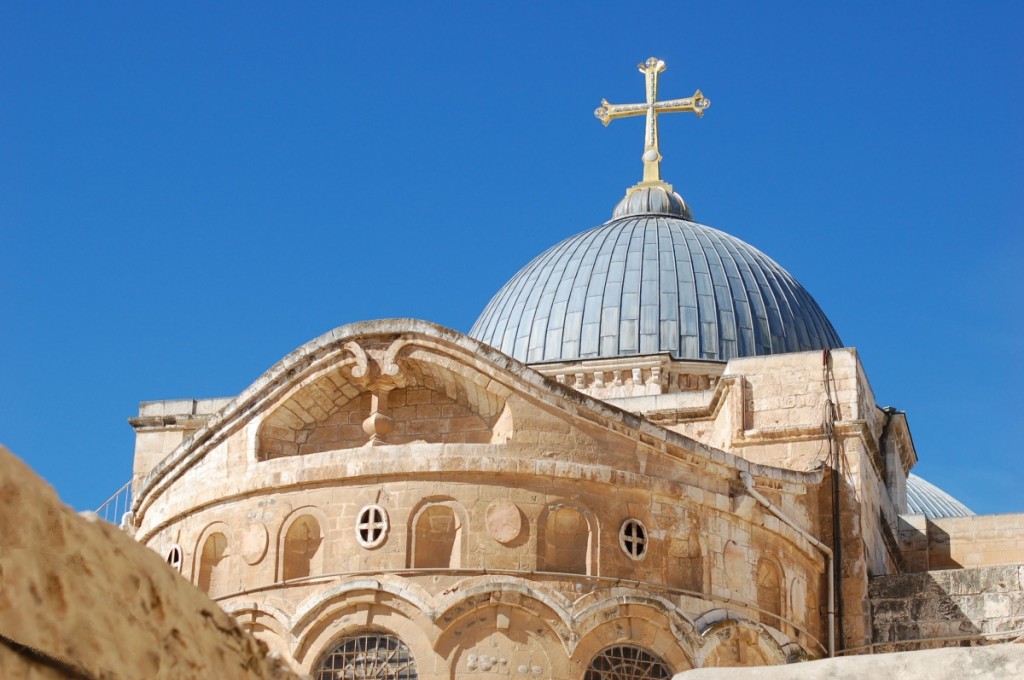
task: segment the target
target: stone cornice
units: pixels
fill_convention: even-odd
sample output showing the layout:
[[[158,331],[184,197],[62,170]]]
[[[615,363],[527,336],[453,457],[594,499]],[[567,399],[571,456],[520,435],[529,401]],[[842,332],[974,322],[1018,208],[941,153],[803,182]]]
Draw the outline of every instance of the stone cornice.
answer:
[[[877,440],[874,436],[869,423],[862,419],[839,421],[834,424],[834,432],[841,437],[855,437],[861,441],[873,470],[884,486],[886,478],[884,462],[879,449]]]
[[[160,416],[143,416],[133,417],[128,419],[129,424],[137,431],[166,430],[184,430],[197,429],[206,423],[212,416],[166,415]]]

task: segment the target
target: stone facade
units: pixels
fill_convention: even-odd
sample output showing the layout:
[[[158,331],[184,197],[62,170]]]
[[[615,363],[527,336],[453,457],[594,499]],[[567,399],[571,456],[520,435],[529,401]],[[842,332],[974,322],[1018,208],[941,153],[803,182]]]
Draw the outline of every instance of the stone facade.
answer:
[[[832,558],[838,574],[834,633],[839,649],[867,650],[878,637],[878,616],[868,592],[872,578],[924,567],[906,510],[906,478],[917,459],[904,414],[878,408],[855,350],[846,349],[698,363],[657,356],[525,366],[464,335],[423,322],[395,320],[342,327],[294,351],[235,399],[144,403],[132,422],[138,432],[131,531],[301,672],[312,673],[373,655],[365,646],[386,645],[421,678],[488,677],[613,678],[598,672],[601,664],[654,663],[671,674],[698,667],[771,664],[828,654],[829,627],[827,566]],[[998,552],[1017,541],[1012,519],[995,528],[978,518],[970,523],[943,521],[961,558],[984,529]]]
[[[402,640],[421,678],[506,675],[576,679],[601,654],[620,647],[650,651],[672,672],[700,666],[774,663],[826,653],[825,558],[806,536],[822,534],[822,470],[787,470],[754,462],[691,438],[657,423],[570,388],[457,333],[421,322],[397,321],[345,326],[298,349],[231,402],[145,403],[134,422],[138,435],[133,531],[138,539],[181,566],[181,572],[303,673],[317,671],[338,641],[369,632]],[[680,430],[701,419],[720,438],[718,418],[742,424],[751,420],[742,376],[711,380],[677,380],[662,395],[704,400],[673,423]],[[789,525],[745,493],[740,473],[749,473],[760,494],[794,524]],[[752,427],[730,430],[730,436],[750,439]],[[147,471],[143,461],[162,461]]]

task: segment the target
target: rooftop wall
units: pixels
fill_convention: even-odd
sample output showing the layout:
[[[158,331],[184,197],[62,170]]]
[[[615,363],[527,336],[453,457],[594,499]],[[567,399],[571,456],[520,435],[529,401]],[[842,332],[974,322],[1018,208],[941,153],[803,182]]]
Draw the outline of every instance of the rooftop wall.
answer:
[[[1024,563],[1024,513],[927,519],[922,515],[904,515],[900,517],[899,541],[910,571],[996,566]]]

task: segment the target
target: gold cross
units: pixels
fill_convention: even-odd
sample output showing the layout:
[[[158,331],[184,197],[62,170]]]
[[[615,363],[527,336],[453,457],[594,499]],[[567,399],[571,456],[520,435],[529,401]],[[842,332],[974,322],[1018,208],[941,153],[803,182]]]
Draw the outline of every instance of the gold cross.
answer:
[[[643,183],[661,183],[660,162],[662,158],[659,149],[657,117],[659,113],[683,112],[690,111],[701,117],[711,103],[698,89],[692,97],[657,102],[658,75],[666,68],[665,61],[652,57],[637,67],[645,75],[647,103],[618,105],[609,103],[603,99],[601,106],[595,111],[595,115],[606,127],[613,119],[646,114],[645,149],[642,157],[644,164],[644,172]]]

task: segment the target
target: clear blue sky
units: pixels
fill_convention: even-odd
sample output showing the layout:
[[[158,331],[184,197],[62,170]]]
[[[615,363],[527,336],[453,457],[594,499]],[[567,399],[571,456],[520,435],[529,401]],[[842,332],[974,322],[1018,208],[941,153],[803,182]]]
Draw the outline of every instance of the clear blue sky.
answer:
[[[661,129],[664,174],[692,205],[697,220],[741,237],[779,261],[814,295],[848,345],[858,347],[879,404],[906,409],[921,460],[918,472],[981,512],[1024,511],[1024,457],[1021,453],[1024,314],[1021,271],[1024,182],[1024,3],[871,2],[685,3],[439,3],[49,3],[7,1],[0,12],[0,441],[24,458],[75,508],[95,507],[130,476],[134,439],[127,421],[142,400],[234,396],[289,351],[338,324],[407,315],[467,331],[492,294],[533,256],[569,235],[606,221],[625,188],[640,179],[643,123],[637,118],[603,127],[591,113],[603,97],[619,102],[640,100],[644,84],[634,65],[653,54],[665,60],[662,96],[688,96],[699,86],[714,103],[706,117],[664,116]]]

